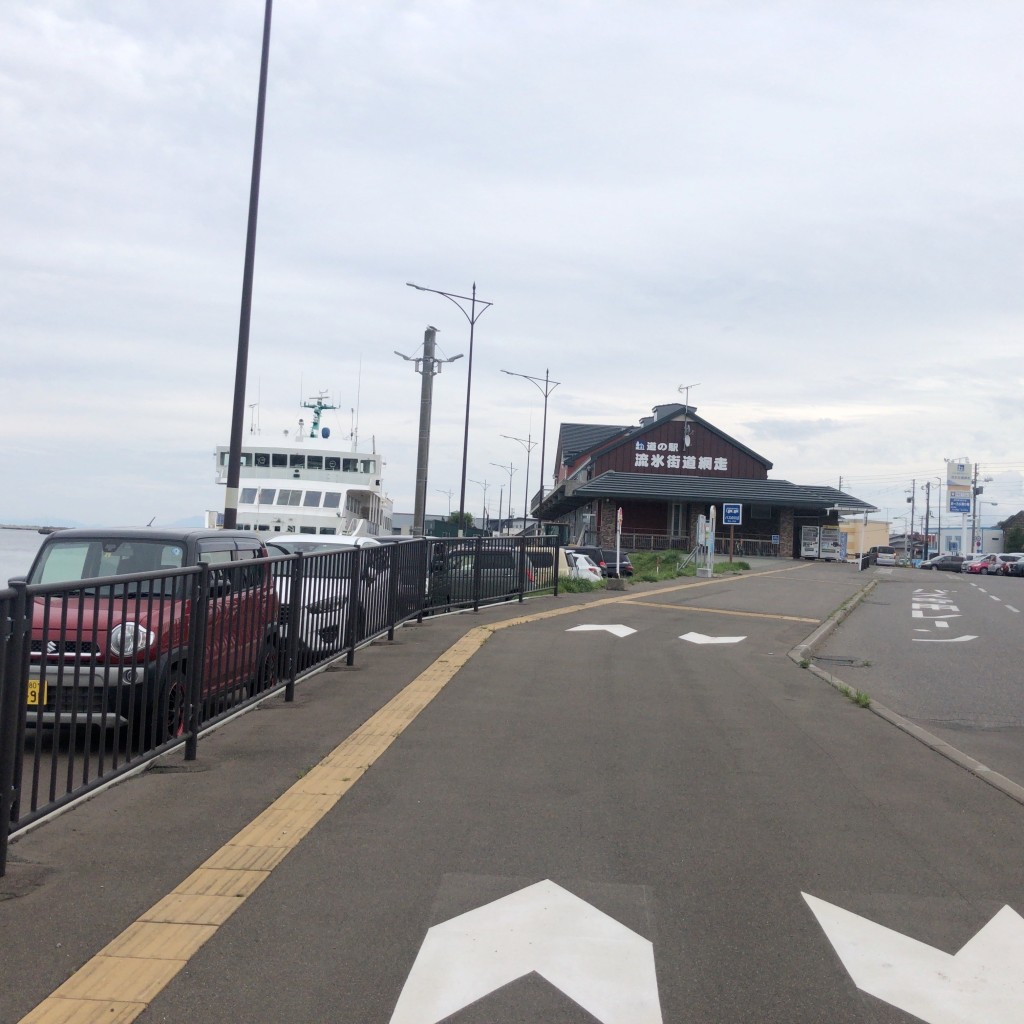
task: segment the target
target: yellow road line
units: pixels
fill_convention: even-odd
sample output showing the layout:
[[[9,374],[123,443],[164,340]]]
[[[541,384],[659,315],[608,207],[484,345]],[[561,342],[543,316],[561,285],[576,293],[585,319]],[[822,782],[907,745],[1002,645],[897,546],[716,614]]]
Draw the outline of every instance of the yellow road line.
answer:
[[[758,612],[752,612],[721,609],[690,605],[674,605],[651,601],[641,601],[634,602],[640,605],[672,611],[683,610],[730,616],[749,617],[817,624],[823,620],[815,618]]]
[[[199,950],[412,722],[497,630],[615,603],[642,602],[647,593],[622,595],[521,616],[500,622],[474,627],[195,871],[105,947],[19,1022],[23,1024],[131,1024]],[[754,577],[727,577],[680,584],[658,592],[665,593]],[[791,571],[803,565],[757,575]]]

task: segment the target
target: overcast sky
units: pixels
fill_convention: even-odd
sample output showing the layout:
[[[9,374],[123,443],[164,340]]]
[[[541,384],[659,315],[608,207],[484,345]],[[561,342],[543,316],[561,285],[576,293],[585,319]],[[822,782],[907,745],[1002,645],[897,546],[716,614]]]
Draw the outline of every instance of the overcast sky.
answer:
[[[273,15],[247,388],[263,437],[296,427],[300,401],[325,390],[341,408],[324,422],[384,454],[384,480],[398,511],[413,511],[420,377],[394,351],[415,355],[432,323],[442,355],[468,354],[468,322],[450,301],[405,287],[407,280],[494,303],[476,322],[466,507],[479,516],[486,482],[492,515],[513,463],[513,507],[523,508],[524,446],[501,436],[540,438],[543,402],[539,389],[500,370],[559,380],[549,399],[548,481],[560,422],[633,425],[688,384],[697,413],[773,462],[772,478],[838,486],[899,516],[912,480],[939,482],[946,457],[976,460],[987,477],[984,524],[1023,509],[1024,123],[1021,2],[836,0],[807,2],[426,2],[278,0]],[[213,446],[229,442],[263,18],[263,0],[6,0],[0,7],[0,311],[3,341],[0,523],[170,524],[224,505],[214,478]],[[468,361],[463,357],[435,379],[428,513],[458,508]],[[539,486],[539,446],[530,469],[530,492]]]

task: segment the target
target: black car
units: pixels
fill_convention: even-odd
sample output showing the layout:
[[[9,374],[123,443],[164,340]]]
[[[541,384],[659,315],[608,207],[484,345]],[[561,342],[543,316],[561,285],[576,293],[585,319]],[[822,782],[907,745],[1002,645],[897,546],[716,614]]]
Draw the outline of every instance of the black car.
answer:
[[[946,554],[935,556],[920,563],[920,568],[928,570],[936,570],[956,572],[960,572],[964,560],[963,556]]]
[[[633,576],[634,568],[627,553],[623,551],[617,563],[615,549],[604,549],[594,546],[570,545],[567,549],[588,556],[600,569],[603,577]]]
[[[627,553],[622,551],[617,562],[615,549],[603,549],[605,564],[603,568],[604,574],[609,577],[631,577],[634,573],[634,568]]]
[[[609,576],[606,558],[606,553],[600,548],[595,546],[573,545],[568,545],[566,549],[587,556],[600,568],[602,576]]]

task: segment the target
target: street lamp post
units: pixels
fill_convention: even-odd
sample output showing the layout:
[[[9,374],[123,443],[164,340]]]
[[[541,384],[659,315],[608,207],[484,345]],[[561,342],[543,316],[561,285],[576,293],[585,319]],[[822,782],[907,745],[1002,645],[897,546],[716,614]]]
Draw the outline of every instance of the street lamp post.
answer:
[[[549,395],[561,382],[550,380],[548,368],[543,379],[507,370],[501,370],[505,374],[526,379],[534,384],[542,393],[544,400],[541,448],[541,478],[538,507],[542,506],[544,498],[544,486],[546,459],[546,433],[548,402]]]
[[[483,526],[482,528],[486,531],[487,527],[487,491],[490,484],[485,480],[481,481],[473,480],[472,482],[482,487],[483,493],[482,520]]]
[[[511,522],[512,512],[512,475],[516,471],[511,461],[507,466],[491,462],[491,465],[502,470],[503,472],[507,472],[509,477],[509,493],[510,497],[509,504],[509,517]],[[499,523],[501,520],[501,512],[499,509]]]
[[[459,534],[462,535],[465,510],[465,502],[470,405],[473,358],[474,330],[477,319],[493,304],[477,299],[475,281],[472,286],[471,296],[464,296],[418,285],[407,281],[407,286],[422,291],[438,294],[448,299],[457,306],[469,322],[470,331],[467,378],[466,404],[459,512]],[[463,306],[463,302],[469,302],[469,311]]]
[[[259,196],[272,12],[272,0],[265,0],[264,22],[253,156],[252,164],[238,341],[237,345],[235,379],[223,521],[224,529],[234,529],[237,525],[242,440],[249,342]]]
[[[526,535],[527,529],[527,519],[529,511],[529,480],[530,454],[538,442],[532,441],[532,435],[528,433],[528,438],[524,439],[507,435],[501,435],[502,437],[516,441],[522,445],[526,452],[526,463],[525,492],[523,516],[523,534]]]
[[[446,491],[434,488],[439,493],[446,495],[448,499],[448,516],[450,520],[451,514],[451,499],[454,493],[454,491],[450,489]]]

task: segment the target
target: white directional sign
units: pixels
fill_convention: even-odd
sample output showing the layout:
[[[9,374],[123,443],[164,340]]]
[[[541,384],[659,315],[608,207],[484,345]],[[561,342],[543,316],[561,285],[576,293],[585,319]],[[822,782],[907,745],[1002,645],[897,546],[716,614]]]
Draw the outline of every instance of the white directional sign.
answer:
[[[435,1024],[521,977],[537,973],[603,1024],[662,1024],[652,943],[550,880],[545,880],[429,929],[392,1015],[391,1024]]]
[[[625,637],[637,632],[632,628],[621,624],[607,625],[584,624],[573,627],[565,631],[606,631],[620,637]]]
[[[802,894],[857,987],[929,1024],[1020,1024],[1024,1019],[1024,920],[1009,907],[1004,907],[953,956],[812,896]]]
[[[694,632],[690,632],[678,638],[696,644],[731,644],[743,641],[747,637],[743,636],[709,636]]]

